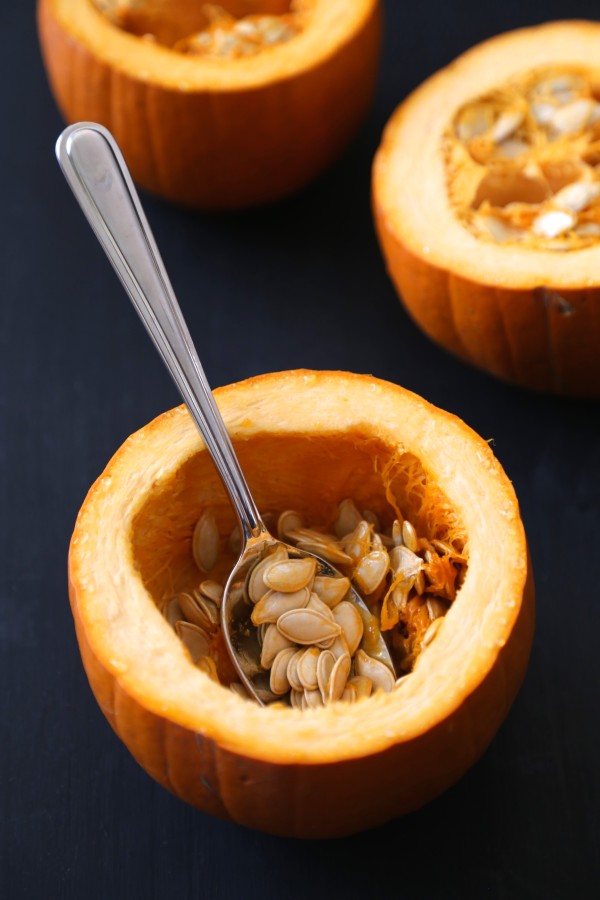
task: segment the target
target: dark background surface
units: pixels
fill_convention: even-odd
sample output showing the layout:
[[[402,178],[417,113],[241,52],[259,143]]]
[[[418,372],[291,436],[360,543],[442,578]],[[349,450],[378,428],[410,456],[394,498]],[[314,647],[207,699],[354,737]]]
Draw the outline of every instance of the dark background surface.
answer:
[[[92,697],[79,658],[66,591],[66,554],[75,516],[89,486],[126,436],[180,399],[58,171],[52,146],[63,125],[48,91],[37,48],[33,2],[3,3],[0,52],[3,134],[0,144],[2,291],[0,306],[1,510],[0,629],[0,896],[7,898],[346,898],[389,895],[410,898],[586,898],[600,896],[599,549],[600,501],[600,405],[541,396],[499,383],[445,355],[417,331],[404,313],[383,269],[369,207],[370,165],[385,122],[398,102],[426,76],[481,39],[514,27],[562,17],[599,17],[598,0],[490,3],[386,0],[387,21],[380,78],[371,113],[360,134],[336,166],[302,194],[269,209],[233,215],[203,215],[142,198],[210,382],[214,387],[263,372],[302,366],[368,372],[403,385],[461,417],[493,445],[517,492],[530,542],[538,593],[537,633],[528,675],[510,716],[484,758],[451,791],[416,814],[346,840],[312,843],[270,837],[207,817],[172,797],[139,768],[108,726]]]

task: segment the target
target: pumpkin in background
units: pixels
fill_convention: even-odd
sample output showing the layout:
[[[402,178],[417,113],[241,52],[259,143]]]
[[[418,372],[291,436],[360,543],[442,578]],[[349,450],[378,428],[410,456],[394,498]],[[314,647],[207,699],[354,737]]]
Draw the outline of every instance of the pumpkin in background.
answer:
[[[373,206],[377,232],[389,273],[411,317],[434,341],[466,361],[510,382],[536,389],[570,395],[600,396],[600,77],[600,24],[591,22],[552,22],[504,34],[473,48],[424,83],[396,109],[387,126],[373,168]]]
[[[357,129],[368,108],[374,88],[379,53],[380,11],[378,0],[294,0],[225,0],[218,6],[193,0],[38,0],[38,29],[43,57],[53,94],[66,121],[90,120],[105,125],[115,135],[137,184],[149,191],[182,204],[202,208],[237,208],[280,199],[310,182],[340,154]]]
[[[458,540],[468,563],[465,578],[433,641],[422,651],[412,672],[390,693],[377,692],[367,699],[300,711],[278,705],[263,708],[222,686],[198,668],[158,608],[165,594],[187,589],[201,578],[190,551],[195,524],[204,509],[212,510],[221,535],[226,536],[234,524],[234,514],[192,420],[183,406],[165,413],[126,440],[91,489],[77,519],[69,554],[70,597],[83,663],[101,710],[142,767],[175,795],[209,813],[274,834],[318,838],[351,834],[420,807],[450,786],[480,757],[506,716],[524,676],[533,634],[533,584],[524,532],[513,488],[486,442],[459,420],[400,387],[371,377],[338,372],[292,371],[261,376],[217,390],[215,395],[254,496],[261,510],[297,509],[311,520],[327,520],[339,500],[350,496],[385,520],[394,502],[424,535]]]

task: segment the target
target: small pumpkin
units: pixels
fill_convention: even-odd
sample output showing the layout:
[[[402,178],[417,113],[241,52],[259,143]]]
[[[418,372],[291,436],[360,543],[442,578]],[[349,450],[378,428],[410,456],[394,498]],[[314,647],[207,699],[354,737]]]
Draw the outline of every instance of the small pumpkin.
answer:
[[[568,395],[600,396],[600,149],[600,23],[559,21],[506,33],[478,45],[427,80],[396,109],[386,128],[373,166],[373,206],[377,232],[389,273],[411,317],[433,340],[462,359],[501,378],[531,388]]]
[[[66,121],[92,120],[108,127],[119,143],[135,180],[145,189],[179,203],[200,208],[236,208],[273,201],[287,195],[311,181],[339,155],[356,130],[370,103],[377,69],[380,37],[380,9],[378,0],[294,0],[224,0],[220,6],[188,0],[38,0],[38,29],[42,52],[52,91]]]
[[[524,532],[513,488],[487,444],[461,421],[406,390],[373,377],[337,372],[292,371],[261,376],[217,390],[215,395],[259,507],[277,511],[295,507],[311,521],[325,520],[343,497],[353,497],[383,519],[390,513],[390,500],[402,508],[418,530],[431,536],[460,536],[468,570],[454,602],[411,673],[391,693],[378,692],[354,703],[339,702],[315,709],[260,707],[217,683],[208,667],[198,668],[157,607],[165,594],[188,589],[202,577],[193,562],[192,536],[201,512],[209,508],[223,538],[235,521],[211,461],[185,408],[165,413],[126,440],[91,489],[77,518],[69,553],[69,590],[79,646],[90,684],[105,717],[146,771],[180,798],[212,814],[274,834],[319,838],[351,834],[422,806],[457,780],[482,754],[506,716],[524,675],[533,633],[533,584]]]

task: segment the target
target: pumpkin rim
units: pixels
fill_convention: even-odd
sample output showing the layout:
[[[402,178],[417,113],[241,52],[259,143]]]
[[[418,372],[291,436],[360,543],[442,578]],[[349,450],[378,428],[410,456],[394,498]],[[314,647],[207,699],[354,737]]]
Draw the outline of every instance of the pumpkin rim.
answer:
[[[410,413],[402,448],[441,464],[435,481],[454,505],[455,484],[476,488],[471,505],[456,503],[468,532],[469,566],[465,581],[437,636],[398,692],[377,695],[357,704],[336,704],[315,710],[262,709],[214,683],[193,665],[132,568],[131,543],[127,541],[130,525],[157,477],[162,479],[203,448],[201,440],[184,406],[166,411],[129,437],[117,451],[90,490],[80,510],[69,549],[69,580],[71,601],[92,652],[125,691],[147,710],[214,741],[231,751],[275,763],[325,763],[372,754],[421,735],[452,716],[498,662],[526,599],[525,590],[528,574],[527,546],[514,489],[486,442],[459,419],[399,386],[369,376],[346,373],[297,370],[258,376],[215,390],[215,395],[234,441],[271,429],[283,434],[298,433],[299,415],[314,422],[314,433],[323,434],[336,415],[345,417],[345,429],[358,400],[368,404],[370,422],[376,413]],[[135,601],[146,615],[137,625],[146,647],[141,659],[131,647],[132,635],[127,629],[119,645],[111,628]],[[492,534],[497,542],[494,572],[503,577],[488,599],[490,565],[483,563]],[[284,393],[286,419],[272,420],[264,399]],[[468,523],[479,519],[481,502],[486,502],[489,513],[481,536]],[[465,621],[478,638],[465,653]],[[166,440],[172,454],[168,460],[154,454]],[[172,680],[163,682],[155,667],[166,665]],[[315,421],[315,400],[321,400],[320,417]],[[478,478],[462,479],[459,471],[473,473]],[[378,424],[378,435],[395,433]],[[151,646],[156,652],[152,662],[147,654]],[[447,662],[452,663],[452,678],[448,679]],[[322,410],[327,398],[332,408]],[[418,438],[411,441],[410,429]]]
[[[118,27],[88,0],[39,0],[40,5],[46,2],[61,29],[83,45],[91,55],[127,77],[181,93],[213,92],[242,92],[295,78],[333,57],[367,26],[372,17],[380,13],[379,0],[359,0],[347,5],[343,0],[311,0],[314,5],[307,27],[291,41],[271,48],[267,52],[235,60],[216,60],[185,55],[170,48],[149,42]]]
[[[440,150],[442,135],[457,110],[464,104],[498,86],[514,75],[547,65],[599,68],[600,23],[584,19],[555,21],[508,31],[476,44],[428,78],[397,107],[388,120],[374,158],[372,172],[372,196],[375,215],[380,225],[427,265],[454,273],[462,278],[501,289],[530,289],[550,285],[556,288],[572,289],[593,287],[599,283],[600,244],[562,254],[556,251],[498,244],[478,239],[461,224],[448,202],[445,167]],[[415,186],[421,192],[415,204]],[[519,59],[527,59],[527,65],[519,65]],[[578,264],[572,265],[574,252]]]

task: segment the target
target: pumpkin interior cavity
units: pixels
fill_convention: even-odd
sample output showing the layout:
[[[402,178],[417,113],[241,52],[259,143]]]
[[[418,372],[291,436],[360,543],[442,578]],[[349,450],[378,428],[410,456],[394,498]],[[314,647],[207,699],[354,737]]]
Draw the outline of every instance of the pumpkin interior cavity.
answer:
[[[502,244],[514,244],[546,250],[567,251],[592,246],[600,241],[600,72],[571,66],[541,68],[516,77],[496,89],[461,106],[443,135],[443,148],[449,198],[459,220],[479,238]]]
[[[393,548],[399,524],[408,519],[404,532],[405,554],[414,560],[412,529],[421,540],[443,542],[445,549],[434,553],[430,568],[426,568],[416,589],[416,572],[404,597],[400,596],[405,576],[390,568],[388,578],[369,585],[369,573],[360,581],[359,570],[331,560],[344,574],[353,575],[358,588],[377,618],[377,626],[387,630],[397,675],[403,676],[410,672],[419,654],[433,638],[465,575],[467,553],[465,532],[454,509],[415,456],[362,433],[337,433],[329,435],[258,435],[236,444],[236,451],[262,514],[272,516],[267,525],[274,534],[282,512],[295,509],[305,526],[330,534],[346,530],[339,522],[341,501],[351,501],[355,509],[378,523],[371,528],[369,540],[380,530],[388,548]],[[188,648],[192,661],[222,684],[234,686],[238,679],[229,660],[218,627],[219,585],[223,585],[237,558],[235,543],[236,519],[209,457],[204,451],[189,459],[174,475],[156,484],[134,519],[131,538],[134,562],[150,595]],[[193,602],[201,606],[198,622],[181,612]],[[451,579],[447,593],[433,584],[443,575]],[[357,699],[348,688],[342,699]],[[298,539],[286,536],[291,544]]]
[[[199,2],[192,0],[105,0],[91,0],[95,7],[113,24],[121,29],[184,54],[213,59],[232,60],[253,56],[289,41],[303,30],[306,16],[311,0],[225,0],[219,4]]]

